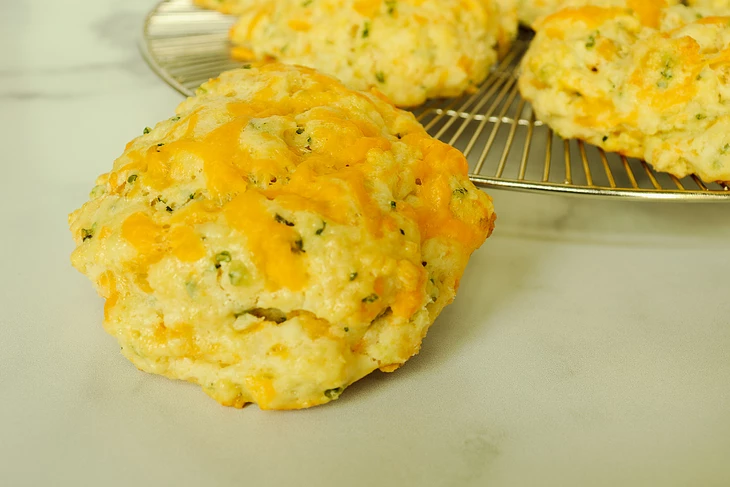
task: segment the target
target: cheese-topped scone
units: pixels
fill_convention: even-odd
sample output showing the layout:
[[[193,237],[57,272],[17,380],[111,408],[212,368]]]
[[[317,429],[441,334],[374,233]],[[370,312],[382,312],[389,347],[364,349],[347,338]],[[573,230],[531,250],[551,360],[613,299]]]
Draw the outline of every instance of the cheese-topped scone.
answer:
[[[536,35],[522,62],[519,86],[522,96],[532,103],[537,116],[563,137],[583,139],[606,150],[645,159],[657,169],[681,177],[694,173],[707,182],[730,180],[730,18],[698,18],[699,13],[683,6],[676,6],[657,13],[656,17],[642,17],[624,9],[589,7],[562,10],[538,24]]]
[[[680,4],[680,0],[517,0],[517,12],[520,23],[529,26],[533,26],[536,22],[545,17],[566,8],[573,8],[585,6],[608,7],[618,7],[632,10],[641,16],[655,17],[657,10],[668,6]]]
[[[261,2],[245,11],[231,30],[231,41],[242,50],[234,50],[238,57],[259,59],[273,58],[283,62],[312,67],[336,77],[352,89],[365,90],[376,87],[399,106],[416,106],[429,98],[457,96],[473,88],[485,79],[491,67],[508,48],[517,31],[516,9],[512,0],[276,0],[272,2]]]
[[[239,407],[254,401],[263,409],[303,408],[332,401],[350,384],[374,370],[392,371],[418,352],[423,337],[444,306],[452,301],[470,254],[491,234],[495,218],[491,199],[468,181],[466,160],[460,152],[429,136],[411,114],[397,109],[378,95],[350,90],[332,78],[307,69],[272,63],[231,71],[202,85],[197,95],[180,104],[173,118],[161,122],[130,142],[109,173],[100,176],[88,202],[68,217],[76,244],[72,264],[90,278],[105,299],[104,326],[120,342],[123,354],[142,370],[196,383],[221,404]]]

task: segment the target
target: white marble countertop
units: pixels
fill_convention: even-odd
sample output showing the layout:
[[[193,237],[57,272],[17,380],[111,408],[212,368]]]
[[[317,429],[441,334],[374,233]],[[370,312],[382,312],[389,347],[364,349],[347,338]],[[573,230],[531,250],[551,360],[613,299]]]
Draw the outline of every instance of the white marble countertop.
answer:
[[[142,19],[153,0],[45,1],[4,2],[0,19],[0,128],[3,200],[0,217],[0,484],[10,486],[235,485],[418,486],[727,486],[730,479],[730,205],[619,202],[492,191],[499,216],[496,233],[474,256],[455,303],[444,312],[427,336],[421,353],[394,374],[376,373],[349,388],[340,400],[327,406],[299,412],[263,412],[252,406],[239,411],[218,406],[196,387],[140,373],[119,354],[116,343],[101,327],[102,303],[84,277],[71,268],[68,257],[73,247],[65,215],[84,201],[96,175],[106,171],[127,142],[145,126],[170,115],[181,97],[155,77],[137,53],[136,42]]]

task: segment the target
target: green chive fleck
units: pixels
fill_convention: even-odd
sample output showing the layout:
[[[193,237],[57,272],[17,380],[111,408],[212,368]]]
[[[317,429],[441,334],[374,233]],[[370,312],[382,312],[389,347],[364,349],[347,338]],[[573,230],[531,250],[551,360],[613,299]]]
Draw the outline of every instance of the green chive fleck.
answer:
[[[333,400],[337,399],[341,394],[343,390],[343,388],[339,387],[337,388],[329,389],[324,391],[324,394],[328,399]]]
[[[609,137],[606,135],[602,137],[602,141],[605,142],[607,141]]]
[[[290,227],[293,227],[295,224],[292,222],[287,220],[279,214],[277,213],[275,216],[275,222],[280,223]]]
[[[233,286],[237,286],[243,283],[246,274],[242,266],[237,266],[229,270],[228,274],[230,282]]]
[[[695,118],[698,120],[702,120],[702,119],[706,118],[706,115],[702,114],[697,114]]]
[[[361,301],[365,303],[372,303],[379,299],[379,296],[375,293],[373,293],[363,298],[362,299]]]
[[[317,235],[321,235],[324,231],[326,227],[326,222],[324,221],[322,221],[322,227],[316,230],[315,233]]]
[[[296,254],[300,253],[304,253],[306,252],[303,248],[303,241],[300,237],[292,243],[291,247],[291,251]]]
[[[143,131],[143,134],[149,134],[151,131],[150,127],[145,127]]]
[[[300,135],[304,132],[304,128],[300,127],[298,127],[296,131],[297,136],[298,135]]]
[[[81,233],[82,237],[82,241],[86,241],[87,239],[91,239],[93,236],[93,229],[90,229],[82,228]]]
[[[381,71],[379,71],[375,73],[376,80],[380,83],[385,83],[385,76],[383,72]]]
[[[357,278],[358,274],[357,272],[354,272],[350,274],[349,279],[350,281],[354,281]]]
[[[391,201],[390,204],[391,209],[396,209],[397,203],[395,201]]]
[[[189,297],[193,298],[196,291],[197,286],[195,282],[191,281],[189,281],[185,283],[185,285],[186,291],[189,296]]]
[[[251,69],[252,65],[250,64],[245,64],[241,66],[241,69]]]
[[[138,175],[134,174],[132,174],[127,178],[127,182],[130,184],[134,183],[138,177]]]
[[[664,80],[671,80],[673,77],[673,72],[672,67],[673,63],[670,58],[670,60],[665,61],[664,67],[660,72],[660,74]]]
[[[217,254],[216,254],[214,258],[216,262],[220,264],[222,262],[230,262],[231,260],[231,256],[230,252],[226,251],[222,251]]]
[[[90,199],[95,199],[101,196],[106,193],[106,187],[103,185],[96,185],[91,191],[89,195]]]
[[[370,23],[365,21],[363,29],[362,38],[368,38],[370,33]]]
[[[595,45],[595,38],[592,34],[591,36],[589,36],[588,40],[585,44],[586,49],[590,49],[594,47]]]

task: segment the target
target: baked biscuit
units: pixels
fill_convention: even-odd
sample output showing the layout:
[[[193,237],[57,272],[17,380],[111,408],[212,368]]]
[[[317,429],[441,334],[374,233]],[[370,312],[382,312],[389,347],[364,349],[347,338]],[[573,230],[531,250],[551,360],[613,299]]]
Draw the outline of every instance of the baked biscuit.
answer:
[[[517,0],[517,12],[520,23],[529,26],[533,26],[536,22],[545,17],[566,8],[575,8],[585,6],[610,7],[617,7],[631,9],[641,16],[654,17],[657,10],[671,5],[680,4],[679,0]]]
[[[196,383],[223,405],[240,407],[252,401],[265,409],[304,408],[332,401],[350,384],[376,369],[392,371],[418,352],[423,337],[444,306],[452,301],[470,255],[492,231],[495,218],[491,199],[468,181],[466,160],[460,152],[430,137],[410,113],[399,110],[375,94],[352,91],[330,77],[302,68],[270,63],[227,72],[205,84],[177,108],[175,115],[130,142],[109,173],[100,176],[88,202],[68,217],[76,245],[71,263],[91,279],[104,299],[104,327],[119,340],[124,355],[143,371]]]
[[[244,12],[231,31],[232,43],[240,48],[238,57],[260,59],[273,58],[283,62],[311,67],[336,77],[351,89],[366,90],[375,87],[400,106],[416,106],[429,98],[457,96],[473,88],[485,79],[491,67],[508,48],[517,31],[516,10],[512,0],[277,0],[273,2],[262,2]]]
[[[730,58],[727,53],[730,46],[729,18],[698,18],[697,12],[682,6],[674,6],[651,18],[640,17],[624,9],[589,7],[564,10],[539,22],[537,33],[522,62],[519,86],[522,96],[533,104],[536,115],[563,137],[583,139],[606,150],[645,159],[657,169],[681,177],[694,173],[707,182],[730,180]]]

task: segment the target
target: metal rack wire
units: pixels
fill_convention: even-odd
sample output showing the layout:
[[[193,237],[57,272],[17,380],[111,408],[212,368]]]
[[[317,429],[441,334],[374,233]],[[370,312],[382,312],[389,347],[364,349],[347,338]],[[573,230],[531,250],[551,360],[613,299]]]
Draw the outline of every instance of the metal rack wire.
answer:
[[[581,141],[562,139],[535,117],[531,106],[520,97],[517,87],[516,69],[530,39],[530,33],[522,32],[509,53],[475,92],[458,98],[431,100],[413,112],[431,135],[463,151],[470,163],[470,177],[477,186],[539,192],[557,192],[566,194],[641,199],[685,201],[730,201],[730,187],[726,184],[706,184],[694,175],[682,179],[655,171],[646,162],[609,153]],[[229,56],[228,31],[233,22],[232,17],[194,7],[191,0],[164,0],[148,15],[143,28],[141,51],[153,70],[170,85],[183,94],[190,96],[201,83],[241,64]]]

